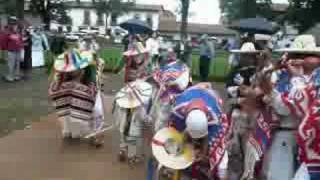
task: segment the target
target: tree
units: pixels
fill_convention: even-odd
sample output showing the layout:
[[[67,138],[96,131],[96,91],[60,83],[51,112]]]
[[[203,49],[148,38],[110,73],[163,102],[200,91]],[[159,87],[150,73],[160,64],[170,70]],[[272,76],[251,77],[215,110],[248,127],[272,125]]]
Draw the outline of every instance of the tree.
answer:
[[[290,5],[286,19],[287,19],[293,24],[297,27],[300,32],[303,32],[307,30],[313,26],[320,21],[320,10],[319,12],[320,5],[320,1],[318,0],[289,0]]]
[[[92,0],[92,1],[95,5],[96,11],[97,9],[97,14],[101,16],[104,14],[105,14],[105,19],[106,33],[108,33],[108,20],[110,16],[118,16],[128,11],[134,4],[134,0],[129,0],[125,1],[121,0]]]
[[[16,8],[17,12],[16,14],[18,19],[24,19],[24,11],[25,1],[23,0],[16,0]]]
[[[65,24],[69,24],[71,23],[71,19],[67,14],[65,4],[64,5],[65,0],[31,0],[30,6],[30,10],[34,13],[36,14],[40,14],[40,18],[41,17],[43,22],[46,26],[46,29],[50,29],[50,22],[53,20],[57,21],[58,23]]]
[[[272,1],[270,0],[220,0],[220,7],[222,12],[222,16],[223,16],[230,22],[244,18],[249,18],[259,16],[272,20],[275,18],[273,15],[271,8]]]
[[[187,39],[187,35],[188,21],[188,17],[190,5],[190,0],[180,0],[181,6],[181,25],[180,30],[181,36],[181,40],[183,40]]]

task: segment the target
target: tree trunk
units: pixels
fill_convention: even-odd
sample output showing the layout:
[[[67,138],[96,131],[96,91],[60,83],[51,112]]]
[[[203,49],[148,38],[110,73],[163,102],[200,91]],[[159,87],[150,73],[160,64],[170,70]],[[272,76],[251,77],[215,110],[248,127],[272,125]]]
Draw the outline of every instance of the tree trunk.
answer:
[[[181,40],[183,40],[187,39],[187,35],[188,21],[188,17],[190,2],[190,0],[181,0],[182,10],[181,16],[182,14],[181,23],[180,32],[181,34]]]
[[[16,2],[17,14],[16,14],[18,19],[23,20],[24,18],[24,4],[25,6],[24,2],[25,4],[24,0],[16,0]]]
[[[45,24],[45,28],[46,30],[50,30],[51,16],[50,12],[52,7],[51,0],[47,0],[47,5],[46,7],[44,2],[43,5],[43,23]]]
[[[108,19],[110,15],[111,14],[107,12],[106,14],[105,12],[106,17],[105,18],[105,31],[106,35],[110,36],[111,34],[111,32],[109,30],[109,26],[108,21],[109,23]]]

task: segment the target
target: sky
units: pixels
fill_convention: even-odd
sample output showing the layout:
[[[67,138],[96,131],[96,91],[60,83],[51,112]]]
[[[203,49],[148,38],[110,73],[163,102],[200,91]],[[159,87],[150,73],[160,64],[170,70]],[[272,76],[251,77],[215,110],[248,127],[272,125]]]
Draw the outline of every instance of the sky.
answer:
[[[197,1],[191,3],[190,12],[191,12],[191,16],[189,19],[190,23],[191,22],[206,24],[215,24],[219,23],[220,17],[221,12],[219,6],[219,0],[195,0]],[[178,1],[179,0],[136,0],[137,3],[150,4],[156,4],[163,5],[165,9],[172,10],[170,11],[176,12]],[[273,0],[274,3],[286,3],[289,1],[285,0]]]

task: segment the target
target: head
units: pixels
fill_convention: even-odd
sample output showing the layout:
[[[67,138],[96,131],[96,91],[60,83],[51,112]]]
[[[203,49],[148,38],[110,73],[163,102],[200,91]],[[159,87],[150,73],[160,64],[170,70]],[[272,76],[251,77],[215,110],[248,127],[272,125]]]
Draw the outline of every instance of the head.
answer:
[[[302,59],[303,61],[302,65],[305,71],[312,71],[317,68],[320,67],[320,55],[314,54],[288,54],[288,59],[294,61],[301,62]]]
[[[239,65],[242,67],[255,65],[258,57],[258,54],[254,53],[242,53],[244,54],[240,54],[240,58]]]
[[[189,112],[186,119],[186,131],[192,139],[200,139],[206,137],[208,134],[208,119],[206,113],[198,109],[194,109]]]
[[[153,38],[158,38],[158,32],[156,31],[154,31],[151,36]]]

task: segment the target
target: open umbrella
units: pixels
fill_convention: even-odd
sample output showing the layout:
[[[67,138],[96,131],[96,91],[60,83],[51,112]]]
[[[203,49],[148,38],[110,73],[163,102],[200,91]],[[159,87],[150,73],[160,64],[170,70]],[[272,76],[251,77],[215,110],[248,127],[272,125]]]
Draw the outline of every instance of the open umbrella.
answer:
[[[264,18],[260,18],[258,17],[256,18],[252,18],[242,19],[237,22],[233,23],[230,27],[232,29],[237,30],[241,32],[244,32],[256,34],[273,34],[276,32],[277,28],[273,23]]]
[[[120,27],[128,31],[129,31],[130,34],[139,34],[150,33],[152,32],[152,28],[145,22],[138,19],[131,19],[127,21],[120,24]]]

